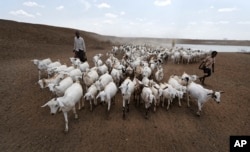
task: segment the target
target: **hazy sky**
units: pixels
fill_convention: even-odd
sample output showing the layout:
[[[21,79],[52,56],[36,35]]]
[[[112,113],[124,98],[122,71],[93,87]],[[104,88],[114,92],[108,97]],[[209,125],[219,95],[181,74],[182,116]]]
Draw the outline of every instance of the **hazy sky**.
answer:
[[[29,1],[25,0],[0,0],[0,19],[5,19],[23,22],[43,24],[78,29],[98,33],[98,34],[129,37],[147,37],[170,38],[188,38],[211,39],[225,39],[250,40],[250,0],[33,0]]]

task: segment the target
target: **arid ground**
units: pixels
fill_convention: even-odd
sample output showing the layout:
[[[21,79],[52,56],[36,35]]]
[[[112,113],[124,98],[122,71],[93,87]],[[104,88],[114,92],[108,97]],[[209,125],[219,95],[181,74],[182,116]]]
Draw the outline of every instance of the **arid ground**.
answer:
[[[47,152],[63,151],[96,152],[117,151],[144,152],[150,152],[154,151],[161,152],[171,151],[186,152],[229,152],[229,139],[230,135],[250,135],[250,54],[236,53],[219,53],[216,60],[216,69],[212,76],[206,80],[206,88],[225,91],[221,98],[221,103],[218,104],[211,100],[204,105],[201,117],[196,117],[197,105],[193,100],[189,109],[184,99],[182,107],[178,107],[178,103],[175,101],[168,111],[160,107],[157,109],[156,113],[150,112],[150,116],[148,120],[144,118],[144,105],[136,106],[132,100],[129,113],[126,120],[122,120],[122,105],[120,93],[117,95],[115,104],[111,105],[111,110],[109,120],[106,116],[106,106],[99,105],[94,108],[93,112],[90,112],[88,102],[85,103],[85,108],[78,112],[80,118],[75,120],[72,112],[69,113],[69,131],[66,135],[63,131],[64,129],[64,118],[62,113],[58,113],[54,116],[50,115],[49,107],[41,108],[41,106],[52,98],[52,94],[47,89],[41,90],[37,84],[38,78],[38,73],[36,67],[31,61],[33,59],[43,59],[49,57],[54,61],[60,58],[60,62],[70,65],[69,57],[73,56],[72,52],[74,31],[73,29],[67,29],[38,25],[20,23],[0,20],[0,25],[0,81],[0,151]],[[109,41],[103,42],[92,37],[93,33],[81,32],[87,44],[87,56],[92,67],[92,57],[97,53],[105,53],[111,49],[112,45]],[[176,65],[169,62],[164,65],[164,82],[167,82],[169,76],[173,74],[181,75],[184,71],[190,74],[194,74],[201,75],[202,73],[198,68],[198,64],[183,65],[183,64]]]

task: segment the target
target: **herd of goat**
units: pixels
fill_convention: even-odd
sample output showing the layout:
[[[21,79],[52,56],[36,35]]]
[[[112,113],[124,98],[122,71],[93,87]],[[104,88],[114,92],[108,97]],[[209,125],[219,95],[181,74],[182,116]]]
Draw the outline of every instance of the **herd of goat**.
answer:
[[[122,114],[124,119],[129,111],[130,100],[135,101],[138,106],[144,103],[145,109],[145,118],[148,118],[148,113],[151,107],[155,113],[157,107],[161,106],[164,107],[165,101],[168,101],[166,108],[168,110],[170,105],[174,99],[178,100],[179,107],[181,106],[181,102],[184,96],[186,97],[188,107],[190,98],[197,100],[198,110],[196,115],[200,115],[201,109],[204,103],[210,99],[214,99],[219,104],[222,91],[215,91],[207,89],[195,82],[199,78],[195,75],[190,75],[184,72],[182,76],[172,75],[170,76],[167,82],[162,82],[164,75],[163,67],[166,62],[181,63],[186,63],[199,62],[210,52],[181,48],[175,48],[167,49],[165,48],[151,49],[145,46],[122,45],[120,46],[113,46],[112,50],[106,54],[107,56],[105,62],[102,58],[104,54],[97,54],[90,60],[83,63],[77,58],[71,57],[70,60],[72,64],[71,66],[64,65],[57,61],[52,62],[50,58],[40,60],[36,59],[32,60],[38,69],[38,83],[42,89],[47,88],[56,96],[42,106],[43,107],[49,106],[51,114],[55,114],[58,110],[63,112],[65,120],[65,132],[68,132],[68,119],[67,112],[72,110],[75,115],[75,118],[78,118],[77,112],[75,107],[78,102],[78,109],[81,109],[84,105],[85,100],[89,102],[91,112],[93,109],[93,104],[96,105],[99,103],[107,103],[107,115],[109,112],[111,107],[111,103],[115,102],[115,98],[118,92],[120,91],[122,98]],[[122,58],[118,59],[115,55],[119,53],[122,54]],[[41,78],[44,72],[46,73],[47,77]],[[89,62],[93,62],[94,66],[90,67]]]

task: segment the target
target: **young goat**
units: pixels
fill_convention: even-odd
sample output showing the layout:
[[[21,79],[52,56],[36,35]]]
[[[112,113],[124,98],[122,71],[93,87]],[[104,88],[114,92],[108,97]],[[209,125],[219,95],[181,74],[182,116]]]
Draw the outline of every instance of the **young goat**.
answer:
[[[80,85],[81,84],[77,82],[73,84],[65,91],[65,93],[63,97],[54,98],[52,99],[42,106],[40,107],[44,107],[49,106],[51,113],[51,114],[55,114],[59,108],[61,109],[64,115],[65,121],[65,132],[68,132],[68,115],[67,113],[71,110],[73,110],[74,115],[75,113],[75,117],[77,120],[78,116],[76,112],[75,104],[80,101],[83,95],[83,93],[82,86]]]
[[[218,103],[220,103],[220,99],[221,93],[225,93],[222,91],[215,91],[204,88],[199,84],[192,82],[187,86],[187,90],[191,98],[195,99],[196,101],[197,99],[198,108],[197,115],[200,116],[202,106],[203,106],[205,102],[206,102],[210,99],[212,98],[213,99]],[[189,97],[187,101],[188,107],[190,106],[189,101]]]
[[[118,90],[116,84],[114,82],[110,82],[110,83],[106,85],[103,91],[99,92],[99,93],[96,98],[96,99],[100,98],[101,100],[101,102],[105,102],[108,103],[107,113],[109,114],[110,109],[111,105],[111,100],[114,99],[116,94]]]
[[[131,96],[134,92],[135,84],[130,80],[132,79],[129,78],[125,79],[119,88],[121,90],[123,101],[123,117],[125,120],[125,114],[127,109],[127,112],[129,112],[129,107]]]
[[[97,96],[98,91],[95,85],[96,84],[92,84],[87,90],[87,91],[84,96],[84,99],[88,101],[89,101],[90,105],[90,111],[94,110],[93,109],[92,105],[92,101],[94,101],[94,105],[97,105],[96,94]]]
[[[141,97],[145,104],[146,113],[145,114],[145,118],[148,119],[148,115],[149,109],[151,106],[154,101],[155,103],[155,96],[154,96],[152,91],[150,87],[144,86],[144,88],[142,90]]]

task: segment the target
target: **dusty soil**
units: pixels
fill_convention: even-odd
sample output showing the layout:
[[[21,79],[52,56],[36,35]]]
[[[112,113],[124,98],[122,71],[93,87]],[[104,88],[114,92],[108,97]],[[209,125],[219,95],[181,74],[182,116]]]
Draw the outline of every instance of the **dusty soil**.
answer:
[[[63,63],[70,65],[69,57],[73,56],[72,52],[73,30],[69,29],[62,29],[51,27],[8,22],[0,21],[0,62],[1,66],[0,71],[0,99],[0,151],[19,151],[32,152],[45,151],[49,152],[60,151],[141,151],[145,152],[158,151],[176,151],[180,152],[187,151],[212,151],[210,152],[221,151],[225,152],[229,151],[229,139],[230,135],[250,135],[250,72],[250,55],[239,53],[219,53],[217,57],[215,73],[206,81],[206,87],[212,89],[225,91],[221,98],[221,103],[217,104],[211,100],[203,107],[201,118],[196,116],[197,104],[191,101],[191,107],[187,108],[186,102],[184,100],[182,107],[178,107],[177,102],[174,102],[169,111],[160,107],[154,114],[151,110],[149,120],[144,119],[144,106],[136,107],[133,101],[130,107],[130,111],[126,120],[122,120],[122,106],[120,93],[116,98],[116,103],[112,105],[109,119],[105,116],[106,106],[97,105],[91,113],[87,102],[85,108],[78,112],[80,118],[76,121],[73,114],[69,112],[69,133],[65,134],[63,131],[64,127],[64,121],[63,114],[59,113],[53,116],[49,112],[49,107],[41,108],[42,105],[52,98],[52,94],[47,90],[41,90],[36,83],[38,79],[38,73],[36,68],[30,60],[35,58],[40,59],[49,57],[54,61],[58,59]],[[191,74],[201,75],[202,73],[198,68],[198,64],[182,65],[175,65],[167,62],[164,66],[165,75],[164,80],[165,82],[171,74],[181,75],[185,71]],[[91,66],[92,57],[97,53],[104,53],[111,49],[111,44],[93,40],[89,34],[85,32],[83,36],[86,40],[88,50],[87,55]]]

